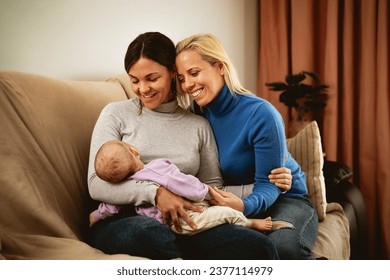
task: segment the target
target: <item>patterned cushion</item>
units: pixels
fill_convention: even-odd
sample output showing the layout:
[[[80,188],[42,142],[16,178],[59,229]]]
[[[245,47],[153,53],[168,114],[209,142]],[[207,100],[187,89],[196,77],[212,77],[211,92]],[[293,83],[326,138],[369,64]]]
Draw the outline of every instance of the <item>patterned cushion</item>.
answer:
[[[305,172],[309,198],[317,212],[319,221],[324,221],[326,214],[326,209],[327,205],[325,183],[323,172],[323,168],[324,160],[320,132],[316,121],[312,121],[307,125],[294,137],[287,139],[287,147],[291,154],[300,165],[303,171]]]

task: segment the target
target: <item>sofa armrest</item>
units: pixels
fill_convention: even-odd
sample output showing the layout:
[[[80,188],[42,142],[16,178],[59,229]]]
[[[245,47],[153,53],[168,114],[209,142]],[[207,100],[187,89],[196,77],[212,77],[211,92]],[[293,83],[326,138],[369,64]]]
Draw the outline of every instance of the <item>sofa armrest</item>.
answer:
[[[360,189],[354,184],[349,181],[353,174],[351,170],[343,164],[331,161],[324,161],[324,173],[326,188],[328,202],[338,202],[343,208],[349,222],[350,230],[351,259],[368,259],[368,242],[367,211]]]

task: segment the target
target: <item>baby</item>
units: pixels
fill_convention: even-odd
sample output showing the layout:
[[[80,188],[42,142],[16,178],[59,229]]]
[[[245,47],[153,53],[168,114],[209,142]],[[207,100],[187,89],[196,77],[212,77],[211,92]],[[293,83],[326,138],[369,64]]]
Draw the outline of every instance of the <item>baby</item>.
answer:
[[[191,210],[186,210],[189,216],[197,226],[196,229],[191,228],[186,222],[182,221],[182,232],[178,232],[172,223],[169,227],[176,233],[191,235],[208,229],[224,223],[228,223],[240,225],[260,231],[270,231],[272,228],[272,221],[270,216],[265,219],[249,219],[244,216],[242,212],[236,210],[229,207],[221,206],[212,206],[206,201],[211,198],[209,192],[210,187],[202,183],[194,176],[182,173],[175,164],[166,159],[157,159],[145,164],[140,160],[140,152],[133,146],[125,142],[117,140],[113,140],[103,144],[97,153],[95,160],[95,169],[97,176],[106,181],[113,183],[117,183],[126,179],[143,180],[151,181],[164,187],[177,195],[181,196],[190,200],[204,211],[199,213]],[[90,214],[90,226],[100,220],[111,216],[119,212],[120,206],[104,203],[100,203],[99,207]],[[155,206],[149,207],[136,207],[137,214],[151,217],[163,223],[161,212]]]

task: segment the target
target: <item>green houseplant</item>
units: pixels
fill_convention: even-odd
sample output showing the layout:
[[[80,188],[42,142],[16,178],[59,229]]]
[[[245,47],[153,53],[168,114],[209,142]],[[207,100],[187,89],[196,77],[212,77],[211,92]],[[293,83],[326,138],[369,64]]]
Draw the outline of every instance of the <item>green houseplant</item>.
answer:
[[[266,83],[266,86],[272,91],[280,92],[279,100],[288,107],[296,109],[298,122],[305,120],[309,112],[313,114],[317,111],[321,110],[326,106],[328,85],[321,84],[318,74],[314,72],[303,71],[295,74],[286,75],[285,82],[278,82]],[[309,84],[304,82],[309,76],[313,82]],[[291,118],[291,111],[290,113],[290,120]]]

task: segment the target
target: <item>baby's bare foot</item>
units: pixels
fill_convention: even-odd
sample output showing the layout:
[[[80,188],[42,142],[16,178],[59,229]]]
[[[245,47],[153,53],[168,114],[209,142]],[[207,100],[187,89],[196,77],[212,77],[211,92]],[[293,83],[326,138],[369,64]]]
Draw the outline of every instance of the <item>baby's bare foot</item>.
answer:
[[[250,228],[260,231],[270,231],[272,228],[272,221],[271,217],[268,217],[264,219],[249,219],[250,222],[249,225]]]

